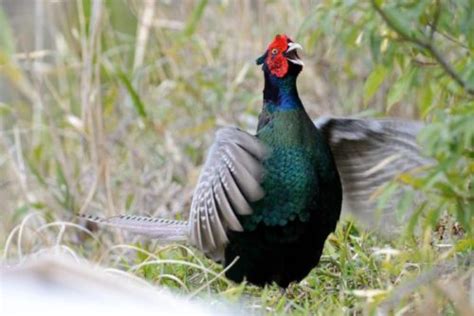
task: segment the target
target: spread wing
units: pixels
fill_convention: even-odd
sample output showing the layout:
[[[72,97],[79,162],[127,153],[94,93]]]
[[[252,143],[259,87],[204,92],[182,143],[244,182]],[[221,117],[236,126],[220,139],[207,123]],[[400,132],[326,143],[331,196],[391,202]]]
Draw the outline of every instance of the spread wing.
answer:
[[[397,192],[391,201],[387,203],[381,214],[376,214],[376,201],[374,197],[375,191],[382,185],[395,178],[398,174],[428,165],[433,162],[422,155],[416,141],[416,136],[423,125],[423,123],[398,120],[373,120],[323,117],[315,121],[315,125],[321,130],[328,140],[340,175],[343,188],[343,212],[349,212],[366,224],[372,226],[381,224],[384,228],[392,228],[394,217],[394,209],[402,192]]]
[[[210,149],[204,165],[193,197],[189,221],[191,238],[192,243],[214,259],[218,260],[223,258],[223,252],[228,241],[227,230],[242,231],[243,229],[236,215],[249,215],[252,211],[249,203],[261,199],[264,193],[260,185],[263,175],[263,167],[261,162],[267,154],[266,148],[256,137],[236,128],[224,128],[217,132],[215,141]]]
[[[89,221],[126,230],[133,233],[150,236],[161,240],[174,241],[188,241],[200,249],[209,256],[217,261],[223,260],[225,247],[228,242],[227,231],[242,231],[243,229],[236,215],[249,215],[252,211],[250,203],[261,199],[264,193],[260,183],[263,177],[263,167],[261,162],[267,155],[267,149],[257,138],[236,128],[223,128],[217,132],[215,141],[209,151],[194,193],[191,206],[189,222],[139,216],[133,216],[123,215],[107,218],[85,215],[78,215]]]

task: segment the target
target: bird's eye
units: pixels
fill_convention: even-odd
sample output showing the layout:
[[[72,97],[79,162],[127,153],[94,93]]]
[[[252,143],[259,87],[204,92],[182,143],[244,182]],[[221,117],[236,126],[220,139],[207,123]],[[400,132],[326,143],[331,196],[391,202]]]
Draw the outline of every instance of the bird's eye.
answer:
[[[276,55],[278,53],[278,49],[274,48],[275,49],[272,49],[271,53],[272,55]]]

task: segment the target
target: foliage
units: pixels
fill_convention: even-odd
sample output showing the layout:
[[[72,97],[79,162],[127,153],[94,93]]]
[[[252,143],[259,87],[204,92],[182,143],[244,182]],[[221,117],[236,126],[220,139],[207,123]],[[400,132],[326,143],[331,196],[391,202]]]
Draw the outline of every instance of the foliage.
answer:
[[[157,284],[163,283],[193,296],[208,291],[233,300],[241,300],[252,311],[335,313],[376,312],[386,307],[401,312],[408,310],[423,311],[434,295],[442,294],[437,306],[441,312],[452,313],[462,299],[443,295],[443,282],[427,287],[422,283],[396,300],[405,283],[441,264],[453,262],[459,272],[446,275],[446,282],[461,282],[465,276],[463,261],[472,251],[474,144],[474,3],[469,0],[444,1],[440,0],[365,1],[347,0],[295,1],[184,1],[178,4],[166,1],[109,1],[89,0],[54,4],[45,1],[46,19],[53,26],[29,34],[0,10],[0,198],[3,202],[0,238],[6,259],[22,258],[22,254],[38,252],[50,246],[72,248],[74,253],[113,267],[131,271]],[[184,218],[203,154],[211,141],[213,128],[220,125],[236,125],[253,131],[260,105],[261,72],[252,61],[262,53],[268,40],[277,32],[286,32],[303,45],[306,67],[299,80],[300,94],[310,114],[377,116],[388,115],[423,120],[429,123],[419,139],[427,154],[435,159],[435,165],[422,173],[400,175],[399,183],[423,194],[424,199],[408,224],[405,238],[390,240],[360,230],[351,222],[343,221],[327,243],[320,265],[300,284],[293,286],[283,296],[274,285],[261,290],[247,285],[232,285],[221,277],[211,277],[222,272],[218,266],[187,249],[159,247],[149,243],[138,244],[134,250],[115,255],[113,244],[124,243],[119,235],[101,235],[100,241],[88,239],[72,226],[62,226],[63,220],[72,220],[72,213],[82,211],[112,214],[125,212]],[[410,194],[400,208],[400,212],[409,211],[416,194]]]
[[[410,108],[415,115],[432,123],[427,126],[420,137],[420,141],[427,154],[436,160],[436,164],[421,177],[402,175],[401,181],[426,194],[427,204],[422,205],[425,211],[415,213],[427,215],[425,225],[434,227],[445,210],[454,215],[471,238],[474,207],[473,163],[474,128],[472,124],[474,112],[474,43],[474,3],[470,1],[440,1],[434,0],[408,1],[324,1],[308,19],[315,19],[306,23],[303,32],[313,32],[316,42],[329,38],[333,41],[332,49],[345,54],[346,68],[354,62],[353,54],[366,56],[365,65],[370,70],[363,88],[364,103],[369,107],[376,96],[385,104],[385,111],[391,113]]]

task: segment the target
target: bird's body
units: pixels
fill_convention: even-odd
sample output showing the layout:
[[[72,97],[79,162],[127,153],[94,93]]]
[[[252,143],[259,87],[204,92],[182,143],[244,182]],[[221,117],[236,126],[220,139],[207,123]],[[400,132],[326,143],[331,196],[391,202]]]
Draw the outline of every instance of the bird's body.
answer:
[[[416,143],[416,135],[421,127],[419,123],[390,120],[367,120],[344,118],[322,118],[312,123],[297,93],[296,80],[303,66],[296,51],[300,46],[284,35],[277,35],[257,64],[262,65],[265,81],[263,104],[256,135],[252,135],[236,128],[224,128],[219,130],[209,151],[194,193],[188,222],[136,216],[119,216],[107,218],[85,216],[88,220],[169,241],[186,241],[198,248],[209,257],[227,266],[226,276],[237,282],[245,280],[261,286],[274,282],[283,287],[306,276],[312,268],[318,264],[326,238],[335,228],[341,212],[341,204],[365,222],[376,223],[374,193],[380,185],[391,180],[400,172],[405,172],[431,162],[422,156]],[[392,209],[387,207],[381,218],[391,218]]]
[[[299,98],[296,87],[296,73],[281,79],[266,74],[265,98],[256,137],[269,148],[270,154],[263,162],[265,173],[261,184],[266,196],[252,204],[253,214],[238,217],[244,229],[244,232],[230,232],[229,237],[230,242],[225,251],[225,263],[230,264],[238,255],[239,259],[230,267],[226,274],[230,279],[239,282],[245,278],[252,283],[260,285],[273,282],[285,288],[290,282],[301,280],[318,263],[324,243],[329,233],[334,230],[341,211],[342,191],[338,173],[328,144],[321,133],[315,126],[307,114]]]

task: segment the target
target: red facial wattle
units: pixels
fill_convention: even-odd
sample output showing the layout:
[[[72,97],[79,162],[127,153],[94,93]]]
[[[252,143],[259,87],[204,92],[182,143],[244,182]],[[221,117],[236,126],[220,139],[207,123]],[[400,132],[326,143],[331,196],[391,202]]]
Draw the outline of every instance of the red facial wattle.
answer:
[[[289,62],[291,62],[303,66],[303,63],[300,61],[295,49],[302,47],[300,45],[293,42],[288,36],[284,35],[276,35],[276,36],[272,43],[268,46],[266,56],[265,62],[270,72],[277,77],[282,78],[287,74],[289,67]],[[289,53],[291,50],[291,59],[288,53]]]
[[[285,35],[276,35],[274,41],[268,46],[267,53],[266,63],[271,73],[276,76],[281,78],[286,75],[289,66],[286,58],[283,54],[286,50],[288,46],[288,37]]]

